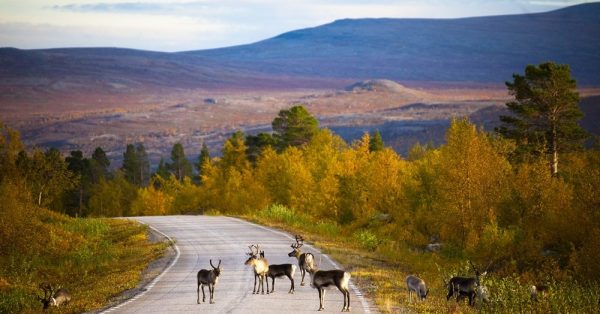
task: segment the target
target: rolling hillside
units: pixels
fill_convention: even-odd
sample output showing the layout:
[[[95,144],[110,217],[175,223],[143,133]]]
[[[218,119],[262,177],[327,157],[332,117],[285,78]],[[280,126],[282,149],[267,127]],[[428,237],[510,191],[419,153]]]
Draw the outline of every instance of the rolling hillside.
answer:
[[[453,19],[344,19],[322,26],[293,31],[253,44],[219,49],[188,52],[184,55],[196,55],[224,62],[236,63],[236,67],[264,73],[359,79],[384,78],[402,81],[491,82],[503,82],[510,79],[513,73],[522,71],[526,64],[536,64],[550,60],[571,65],[575,77],[583,85],[600,85],[600,2],[575,6],[547,13]]]

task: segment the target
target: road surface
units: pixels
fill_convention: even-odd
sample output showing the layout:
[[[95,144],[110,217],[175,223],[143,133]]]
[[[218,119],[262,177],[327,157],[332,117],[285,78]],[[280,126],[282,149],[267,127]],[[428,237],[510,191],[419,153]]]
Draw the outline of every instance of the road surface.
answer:
[[[295,274],[295,294],[287,294],[291,283],[284,277],[275,280],[275,293],[268,295],[252,295],[254,276],[250,267],[244,265],[249,244],[259,244],[271,264],[293,263],[297,266],[297,260],[286,255],[293,250],[289,247],[295,240],[288,234],[233,218],[209,216],[160,216],[158,217],[137,217],[133,218],[152,227],[175,240],[178,252],[172,264],[137,296],[117,306],[107,309],[103,313],[197,313],[201,312],[222,313],[315,313],[319,306],[317,290],[310,287],[310,274],[306,275],[304,287],[300,285],[301,274],[298,268]],[[209,294],[206,286],[206,303],[196,304],[196,275],[199,269],[210,269],[209,258],[216,265],[221,258],[223,269],[215,290],[215,304],[209,304]],[[351,313],[373,313],[377,310],[363,297],[355,286],[351,284]],[[343,296],[334,286],[325,293],[325,312],[340,312],[343,305]],[[331,259],[306,243],[302,248],[304,252],[312,252],[323,270],[338,268]]]

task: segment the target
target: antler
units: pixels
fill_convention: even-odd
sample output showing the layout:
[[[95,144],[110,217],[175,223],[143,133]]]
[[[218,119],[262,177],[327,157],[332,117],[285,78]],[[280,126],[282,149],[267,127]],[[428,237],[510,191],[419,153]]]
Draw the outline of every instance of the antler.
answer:
[[[52,288],[50,284],[46,282],[41,282],[38,287],[44,292],[44,296],[43,300],[45,300],[49,298],[48,293],[50,293],[50,298],[52,295]]]
[[[296,244],[292,244],[291,247],[295,249],[300,248],[303,244],[304,239],[303,238],[301,235],[297,235],[295,236]]]
[[[254,256],[258,255],[258,247],[257,249],[256,245],[251,245],[249,246],[248,246],[251,252],[250,253],[246,253],[250,256]],[[254,251],[256,248],[256,252]]]
[[[212,264],[212,260],[209,260],[209,262],[212,268],[213,267],[215,269],[219,268],[221,264],[221,260],[220,259],[217,267],[216,267]]]
[[[476,273],[479,273],[479,269],[470,261],[472,260],[468,260],[468,262]]]

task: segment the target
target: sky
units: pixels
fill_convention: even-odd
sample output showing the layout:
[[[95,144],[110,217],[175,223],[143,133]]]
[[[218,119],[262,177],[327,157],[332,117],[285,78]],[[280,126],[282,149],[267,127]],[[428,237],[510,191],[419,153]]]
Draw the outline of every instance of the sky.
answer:
[[[0,0],[0,47],[14,47],[24,49],[68,47],[118,47],[171,52],[215,48],[251,43],[272,37],[288,31],[321,25],[343,18],[455,18],[475,16],[530,13],[547,11],[590,1],[574,0],[394,0],[304,0],[298,1],[276,0],[248,0],[244,1],[220,0]]]

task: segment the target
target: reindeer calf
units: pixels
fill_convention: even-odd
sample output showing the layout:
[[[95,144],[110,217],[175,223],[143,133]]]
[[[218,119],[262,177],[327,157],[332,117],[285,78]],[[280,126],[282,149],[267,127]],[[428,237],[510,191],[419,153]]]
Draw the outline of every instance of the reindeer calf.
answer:
[[[540,294],[541,298],[545,298],[546,296],[549,292],[549,287],[546,285],[532,285],[530,288],[530,292],[531,300],[536,302],[539,301],[538,296]]]

